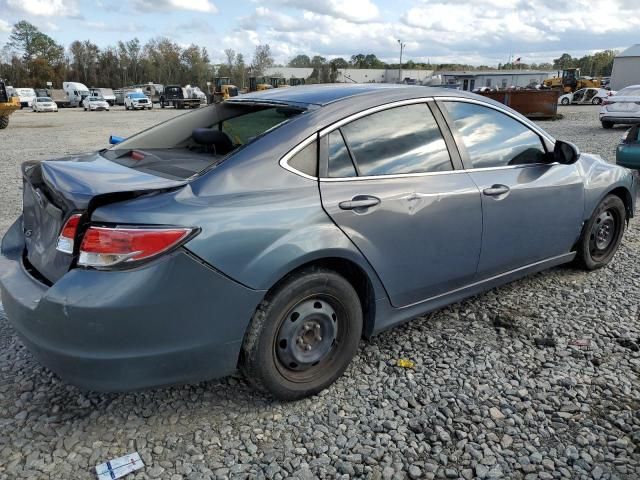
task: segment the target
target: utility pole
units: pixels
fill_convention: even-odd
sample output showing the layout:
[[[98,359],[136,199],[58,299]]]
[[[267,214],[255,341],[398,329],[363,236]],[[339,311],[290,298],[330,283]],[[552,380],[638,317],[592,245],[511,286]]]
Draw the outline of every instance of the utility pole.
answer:
[[[407,45],[404,43],[399,39],[397,41],[400,46],[400,54],[399,73],[399,82],[397,83],[401,83],[402,81],[402,56],[404,48]]]

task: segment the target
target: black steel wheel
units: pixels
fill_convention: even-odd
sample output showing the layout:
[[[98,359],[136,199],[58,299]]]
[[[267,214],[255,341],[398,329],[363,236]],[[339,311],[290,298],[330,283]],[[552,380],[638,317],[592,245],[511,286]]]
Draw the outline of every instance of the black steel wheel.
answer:
[[[344,372],[357,350],[362,330],[362,308],[357,293],[348,281],[333,271],[316,268],[295,273],[270,292],[257,310],[246,333],[242,351],[241,368],[250,382],[259,389],[281,400],[294,400],[316,394],[334,382]]]
[[[607,195],[595,210],[592,216],[585,226],[579,242],[577,260],[585,268],[589,270],[597,269],[606,265],[611,261],[619,246],[624,232],[626,217],[625,205],[617,195]]]

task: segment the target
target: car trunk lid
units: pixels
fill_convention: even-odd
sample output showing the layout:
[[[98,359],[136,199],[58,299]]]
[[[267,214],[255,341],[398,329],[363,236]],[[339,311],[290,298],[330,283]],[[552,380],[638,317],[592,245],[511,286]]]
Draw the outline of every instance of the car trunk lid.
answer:
[[[636,112],[640,111],[640,101],[638,97],[611,96],[606,99],[606,107],[608,111],[613,112]]]
[[[27,162],[22,166],[23,178],[23,224],[25,235],[25,259],[29,266],[48,282],[52,284],[68,271],[74,260],[74,255],[56,251],[58,237],[64,224],[71,214],[90,212],[97,206],[156,191],[178,188],[187,182],[162,178],[121,165],[106,159],[99,154],[93,154],[69,159],[35,162]]]

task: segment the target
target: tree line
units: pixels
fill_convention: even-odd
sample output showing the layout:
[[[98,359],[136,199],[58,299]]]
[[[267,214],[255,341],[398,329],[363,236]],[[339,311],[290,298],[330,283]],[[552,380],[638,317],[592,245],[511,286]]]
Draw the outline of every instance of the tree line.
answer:
[[[50,81],[55,88],[61,88],[63,81],[78,81],[88,86],[117,87],[150,82],[165,84],[197,85],[204,89],[215,76],[228,76],[238,86],[247,82],[247,70],[261,76],[265,69],[274,64],[269,45],[257,45],[251,64],[246,65],[243,55],[230,50],[225,51],[228,62],[219,66],[213,66],[207,48],[194,45],[183,47],[165,37],[157,37],[143,44],[136,38],[126,41],[120,41],[115,45],[101,48],[89,40],[72,42],[67,49],[28,21],[20,21],[13,26],[9,39],[0,52],[0,78],[6,79],[15,87],[26,86],[44,88]]]
[[[117,87],[150,82],[166,84],[197,85],[204,89],[207,83],[217,76],[230,77],[231,83],[243,87],[247,85],[249,77],[262,77],[268,67],[276,66],[269,44],[256,46],[251,61],[247,62],[243,54],[230,49],[224,50],[225,60],[221,65],[212,65],[207,48],[193,44],[185,48],[165,37],[158,37],[142,43],[136,38],[101,48],[89,40],[72,42],[67,49],[32,24],[24,20],[14,24],[8,41],[0,52],[0,78],[6,79],[15,86],[45,87],[48,82],[52,82],[55,88],[60,88],[63,81],[78,81],[88,86]],[[323,83],[336,81],[339,68],[400,68],[399,63],[386,63],[372,53],[359,53],[347,58],[340,57],[331,59],[321,56],[297,55],[288,62],[288,67],[304,67],[313,69],[309,81]],[[520,63],[516,65],[512,62],[498,65],[498,69],[527,69],[548,70],[580,67],[583,75],[600,76],[610,76],[616,51],[607,50],[576,59],[565,53],[552,63],[528,64]],[[419,62],[410,59],[402,63],[402,69],[451,70],[492,70],[496,68],[485,65],[473,66],[468,64]]]

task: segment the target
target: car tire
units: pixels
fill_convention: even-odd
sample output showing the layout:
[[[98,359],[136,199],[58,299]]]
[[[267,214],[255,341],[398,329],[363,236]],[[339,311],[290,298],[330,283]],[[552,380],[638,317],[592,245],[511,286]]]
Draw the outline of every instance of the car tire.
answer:
[[[9,123],[9,116],[7,115],[1,115],[0,118],[0,129],[6,129]]]
[[[614,125],[614,123],[609,121],[602,121],[602,127],[605,129],[612,129]]]
[[[564,98],[561,100],[561,104],[566,106],[570,104],[570,102],[568,98]]]
[[[253,386],[281,400],[291,401],[314,395],[330,385],[342,375],[357,351],[363,324],[362,308],[356,291],[347,280],[333,271],[322,268],[310,268],[289,276],[267,295],[256,311],[247,330],[242,348],[240,366],[245,376]]]
[[[578,242],[576,261],[581,267],[587,270],[594,270],[604,267],[611,261],[619,247],[624,232],[626,219],[626,211],[624,203],[618,196],[611,194],[605,197],[595,210],[591,217],[584,227],[582,234]]]
[[[595,97],[592,101],[591,103],[594,105],[601,105],[602,103],[602,99],[599,97]]]

